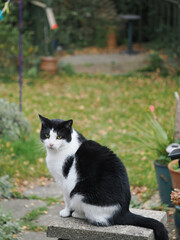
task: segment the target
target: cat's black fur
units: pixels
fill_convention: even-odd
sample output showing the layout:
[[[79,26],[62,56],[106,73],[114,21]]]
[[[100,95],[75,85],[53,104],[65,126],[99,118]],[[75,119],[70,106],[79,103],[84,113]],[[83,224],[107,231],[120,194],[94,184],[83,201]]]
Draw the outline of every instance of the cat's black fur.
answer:
[[[81,145],[75,154],[76,164],[76,169],[78,176],[78,181],[70,195],[71,199],[76,194],[82,195],[85,203],[91,204],[97,206],[112,206],[118,204],[121,206],[119,211],[112,217],[108,221],[110,225],[133,225],[153,229],[156,240],[168,240],[168,234],[163,224],[156,220],[136,215],[130,212],[129,207],[131,196],[129,182],[126,170],[121,160],[109,149],[101,145],[94,141],[88,140],[78,133],[78,138]],[[67,142],[71,141],[72,122],[59,120],[47,120],[40,115],[41,121],[46,120],[46,126],[42,127],[40,136],[43,139],[49,128],[54,128],[57,132],[60,131],[63,138],[67,140]],[[74,158],[70,156],[66,161],[63,170],[64,177],[67,177],[72,165]],[[102,223],[93,222],[91,224],[100,225]]]
[[[110,224],[113,225],[119,224],[122,225],[130,225],[139,226],[147,228],[153,229],[155,234],[156,240],[167,240],[168,238],[167,230],[165,228],[163,224],[156,220],[150,218],[146,218],[132,213],[129,210],[129,206],[131,198],[130,189],[127,173],[125,167],[121,161],[111,150],[106,147],[102,146],[96,142],[89,140],[85,140],[82,144],[78,150],[75,155],[77,160],[76,165],[80,181],[76,185],[71,194],[71,198],[74,194],[78,193],[84,196],[84,202],[94,205],[99,206],[109,206],[117,204],[121,204],[121,210],[109,220]],[[97,225],[97,223],[91,223]]]
[[[71,156],[67,158],[64,165],[63,166],[63,171],[62,169],[64,177],[67,178],[70,170],[72,166],[74,160],[74,156]]]

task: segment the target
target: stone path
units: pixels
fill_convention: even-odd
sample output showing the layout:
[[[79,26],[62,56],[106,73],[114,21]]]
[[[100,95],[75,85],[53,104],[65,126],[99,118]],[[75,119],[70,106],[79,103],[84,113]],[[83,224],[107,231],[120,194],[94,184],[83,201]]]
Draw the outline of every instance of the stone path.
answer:
[[[147,53],[141,53],[133,55],[131,55],[120,53],[115,53],[111,54],[104,54],[72,55],[59,58],[59,64],[70,64],[74,67],[76,72],[91,73],[97,73],[116,74],[124,74],[141,68],[147,65],[148,61],[149,54]]]
[[[44,200],[22,199],[12,199],[8,200],[4,199],[1,203],[2,204],[4,209],[12,212],[14,219],[19,220],[34,209],[47,206],[47,202]],[[61,192],[57,186],[56,183],[50,181],[48,182],[47,182],[46,186],[37,186],[33,189],[26,188],[23,193],[24,197],[32,198],[30,197],[35,196],[36,196],[44,199],[50,197],[48,198],[62,199],[62,195]],[[58,213],[61,206],[59,203],[48,207],[48,210],[46,214],[42,215],[34,222],[36,225],[43,226],[48,226],[51,214],[58,214]],[[46,232],[37,232],[27,231],[23,230],[18,236],[19,240],[41,240],[50,239],[46,237]]]
[[[23,193],[23,195],[30,198],[35,195],[39,197],[39,198],[43,198],[43,200],[25,199],[16,199],[4,200],[1,202],[5,210],[12,211],[14,218],[18,220],[23,217],[27,213],[32,211],[33,209],[46,206],[48,208],[47,212],[43,215],[40,215],[37,220],[34,221],[34,225],[35,224],[39,226],[48,226],[48,225],[51,220],[52,216],[58,216],[59,211],[63,208],[62,204],[58,203],[48,206],[46,201],[45,200],[46,197],[56,198],[57,199],[61,199],[62,201],[62,195],[59,189],[55,183],[50,181],[48,182],[47,182],[46,186],[35,186],[35,188],[34,189],[30,189],[26,188]],[[44,240],[49,239],[56,240],[53,238],[47,238],[45,232],[36,232],[28,231],[24,229],[18,236],[18,240]],[[168,230],[170,233],[170,239],[177,239],[175,236],[174,228],[173,215],[173,209],[168,210],[172,213],[168,217]],[[152,197],[152,199],[147,202],[144,207],[149,210],[153,204],[154,206],[154,202],[158,203],[160,201],[157,193]]]

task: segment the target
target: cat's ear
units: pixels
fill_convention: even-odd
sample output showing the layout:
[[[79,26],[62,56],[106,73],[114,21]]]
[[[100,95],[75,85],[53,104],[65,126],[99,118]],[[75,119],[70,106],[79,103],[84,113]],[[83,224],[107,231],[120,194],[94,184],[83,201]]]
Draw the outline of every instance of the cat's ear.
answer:
[[[64,127],[68,128],[69,129],[73,128],[72,127],[73,121],[72,119],[70,120],[68,120],[64,122]]]
[[[40,118],[42,124],[45,125],[49,125],[50,121],[48,118],[46,118],[39,114],[39,118]]]

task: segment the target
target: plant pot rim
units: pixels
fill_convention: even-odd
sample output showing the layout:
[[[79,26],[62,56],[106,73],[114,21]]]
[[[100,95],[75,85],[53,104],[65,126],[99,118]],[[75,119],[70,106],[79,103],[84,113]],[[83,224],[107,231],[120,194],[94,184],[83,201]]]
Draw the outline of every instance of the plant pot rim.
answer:
[[[179,160],[177,159],[172,161],[168,164],[168,168],[171,172],[178,173],[180,174],[180,172],[176,171],[173,169],[172,170],[172,166],[174,163],[178,163]]]
[[[157,161],[159,160],[157,158],[155,161],[154,159],[154,164],[158,166],[165,167],[169,166],[167,165],[169,164],[164,165],[166,164],[161,164]]]
[[[53,60],[58,59],[56,57],[52,56],[42,56],[41,59],[44,60]]]

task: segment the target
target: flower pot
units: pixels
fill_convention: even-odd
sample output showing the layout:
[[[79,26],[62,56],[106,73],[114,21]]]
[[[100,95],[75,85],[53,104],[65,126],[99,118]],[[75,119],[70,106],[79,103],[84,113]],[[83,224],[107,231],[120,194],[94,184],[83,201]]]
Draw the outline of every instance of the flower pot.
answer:
[[[40,69],[47,72],[51,73],[56,74],[58,69],[57,63],[57,59],[55,57],[51,57],[49,56],[47,57],[42,57],[41,60],[41,64]]]
[[[179,162],[178,158],[177,160],[174,160],[168,164],[168,166],[171,176],[173,187],[173,188],[177,188],[180,189],[180,172],[176,171],[173,169],[172,170],[172,165],[174,164],[178,164],[178,160]]]
[[[159,194],[160,194],[161,202],[164,204],[169,204],[167,205],[172,206],[171,198],[170,196],[172,189],[172,183],[170,174],[169,170],[167,166],[161,165],[155,161],[154,164],[156,173],[156,177],[158,186]]]
[[[116,32],[114,31],[110,31],[109,33],[108,31],[107,38],[107,48],[110,50],[112,50],[116,48],[117,46],[117,41]]]
[[[180,207],[176,206],[175,209],[176,209],[174,215],[174,221],[176,229],[177,237],[180,237]]]

